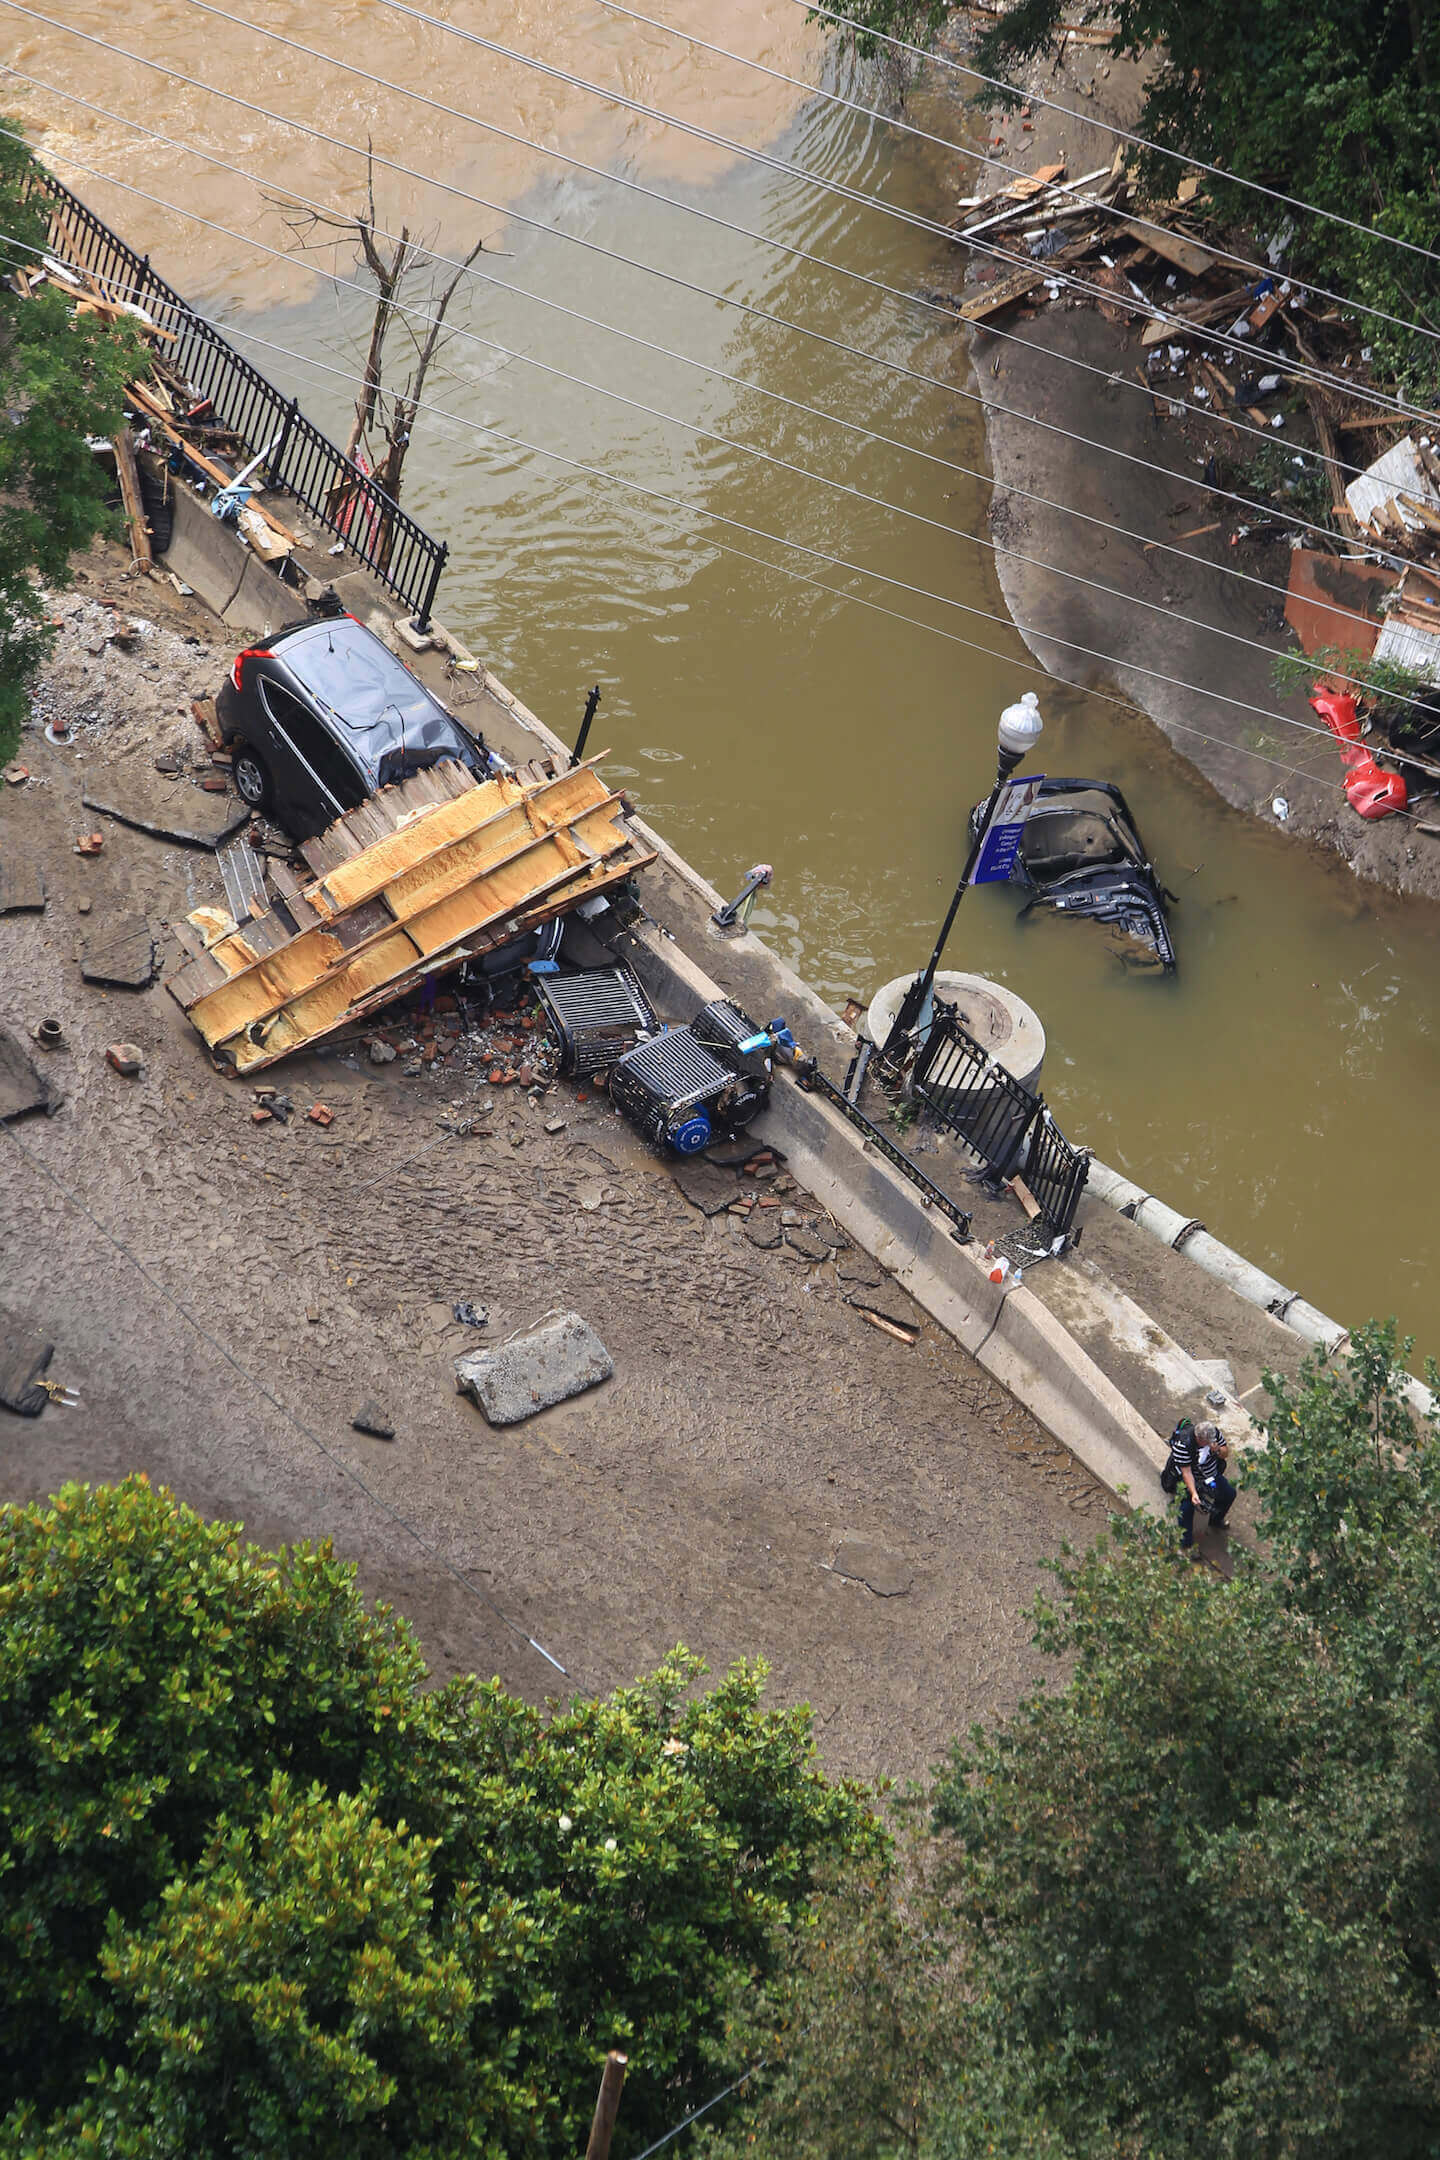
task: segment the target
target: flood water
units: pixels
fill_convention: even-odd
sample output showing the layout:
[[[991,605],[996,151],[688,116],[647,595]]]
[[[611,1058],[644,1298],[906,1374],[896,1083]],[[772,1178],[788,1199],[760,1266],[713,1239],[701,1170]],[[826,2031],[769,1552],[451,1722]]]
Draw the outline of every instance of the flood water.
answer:
[[[1047,729],[1040,768],[1118,780],[1171,887],[1181,971],[1171,981],[1127,975],[1097,925],[1018,918],[1008,890],[978,889],[964,901],[947,959],[1010,983],[1040,1012],[1050,1039],[1045,1088],[1067,1131],[1345,1322],[1396,1311],[1423,1351],[1440,1347],[1432,1279],[1439,1241],[1423,1169],[1440,1106],[1435,1046],[1435,910],[1361,887],[1345,868],[1225,808],[1142,717],[1037,677],[1015,632],[664,505],[538,454],[540,448],[1004,618],[991,557],[966,536],[985,532],[983,484],[716,379],[709,366],[976,470],[986,462],[963,344],[933,316],[841,276],[332,74],[225,27],[184,0],[145,0],[120,19],[100,0],[72,1],[65,18],[345,135],[554,227],[546,233],[377,173],[380,218],[503,250],[479,266],[515,291],[474,283],[452,317],[462,329],[598,387],[581,387],[456,336],[432,376],[428,395],[456,419],[422,418],[408,470],[406,506],[452,545],[439,611],[562,734],[577,724],[588,684],[604,687],[598,736],[649,819],[727,891],[763,858],[777,873],[755,925],[820,992],[864,992],[925,957],[963,856],[967,807],[990,784],[997,713],[1026,687],[1039,688]],[[322,11],[309,0],[276,0],[254,19],[750,228],[912,292],[936,278],[936,241],[882,214],[598,106],[360,0]],[[937,215],[962,191],[958,167],[880,128],[590,7],[453,3],[451,17],[894,203]],[[354,370],[369,320],[361,300],[73,171],[68,176],[196,299],[224,305],[258,361],[343,437]],[[320,201],[355,203],[363,177],[353,156],[304,144],[191,91],[165,90],[54,33],[28,33],[16,64],[239,162]],[[233,181],[176,152],[135,152],[115,125],[35,97],[52,157],[66,151],[275,245],[285,230]],[[671,18],[811,79],[845,83],[790,0],[745,0],[722,12],[667,0]],[[930,388],[568,243],[563,231],[954,385]],[[696,435],[698,425],[920,514],[945,530],[875,507]],[[688,367],[626,342],[622,328],[703,363]],[[915,115],[955,132],[955,109],[922,98]],[[781,564],[877,604],[870,608],[786,575]],[[607,389],[685,420],[676,426],[603,395]],[[538,304],[548,298],[612,328],[590,327]],[[525,451],[478,432],[480,422],[538,447]]]

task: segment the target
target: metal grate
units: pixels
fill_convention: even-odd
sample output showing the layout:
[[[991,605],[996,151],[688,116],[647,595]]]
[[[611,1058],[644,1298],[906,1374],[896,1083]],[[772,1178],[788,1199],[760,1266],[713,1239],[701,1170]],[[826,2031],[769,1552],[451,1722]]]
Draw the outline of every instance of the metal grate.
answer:
[[[619,1069],[625,1082],[639,1082],[648,1092],[673,1104],[694,1096],[709,1096],[727,1085],[734,1078],[730,1068],[720,1063],[706,1048],[698,1044],[688,1028],[674,1028],[626,1054]]]
[[[591,1073],[613,1064],[644,1035],[656,1031],[658,1023],[640,985],[629,969],[621,966],[536,978],[535,990],[561,1042],[560,1070],[567,1075]]]

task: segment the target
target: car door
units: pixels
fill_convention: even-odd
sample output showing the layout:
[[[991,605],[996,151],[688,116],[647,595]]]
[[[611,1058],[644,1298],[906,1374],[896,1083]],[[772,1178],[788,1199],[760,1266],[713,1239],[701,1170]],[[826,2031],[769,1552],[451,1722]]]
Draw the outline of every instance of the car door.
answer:
[[[279,819],[303,838],[318,832],[365,799],[370,790],[361,773],[322,722],[294,692],[268,678],[262,681],[261,690],[275,741],[276,754],[274,772]]]

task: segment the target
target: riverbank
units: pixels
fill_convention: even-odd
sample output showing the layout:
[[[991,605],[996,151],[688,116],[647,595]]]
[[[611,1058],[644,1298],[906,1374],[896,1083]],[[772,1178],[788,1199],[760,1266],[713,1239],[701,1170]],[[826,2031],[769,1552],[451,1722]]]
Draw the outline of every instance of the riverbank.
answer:
[[[1091,301],[1064,295],[1033,311],[1008,309],[992,330],[978,324],[968,335],[970,368],[985,398],[985,429],[994,486],[988,513],[1001,592],[1029,650],[1048,671],[1089,688],[1118,692],[1147,715],[1228,804],[1346,861],[1356,875],[1406,895],[1440,899],[1440,837],[1422,829],[1434,813],[1364,821],[1345,803],[1338,751],[1301,694],[1283,695],[1271,680],[1271,656],[1295,649],[1281,612],[1292,559],[1287,539],[1253,537],[1264,516],[1208,493],[1202,482],[1208,458],[1233,459],[1256,447],[1221,423],[1176,416],[1139,389],[1145,373],[1138,329],[1108,321]],[[1057,65],[1041,60],[1030,69],[1031,88],[1095,117],[1079,122],[1036,103],[1024,132],[1014,115],[988,114],[985,139],[1005,163],[963,168],[963,194],[1004,186],[1017,165],[1029,171],[1064,160],[1072,175],[1107,166],[1116,145],[1105,124],[1134,125],[1142,71],[1090,45],[1072,45]],[[974,292],[993,266],[956,245],[952,287],[957,299]],[[1184,556],[1144,544],[1145,537],[1183,548]],[[1120,589],[1114,599],[1075,577]],[[1297,444],[1312,439],[1301,421],[1291,431]],[[1144,536],[1133,541],[1086,518]],[[976,126],[956,95],[955,113]],[[1080,514],[1045,507],[1036,495]]]

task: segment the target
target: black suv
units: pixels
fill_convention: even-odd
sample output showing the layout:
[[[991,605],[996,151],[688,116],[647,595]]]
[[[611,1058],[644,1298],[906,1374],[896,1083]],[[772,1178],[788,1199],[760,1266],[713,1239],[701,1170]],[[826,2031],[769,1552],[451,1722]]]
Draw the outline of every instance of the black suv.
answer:
[[[469,735],[376,635],[348,615],[289,628],[238,655],[216,703],[224,739],[235,746],[234,774],[238,792],[249,807],[266,812],[298,839],[312,837],[382,788],[443,760],[457,760],[483,781],[493,769],[482,738]]]

